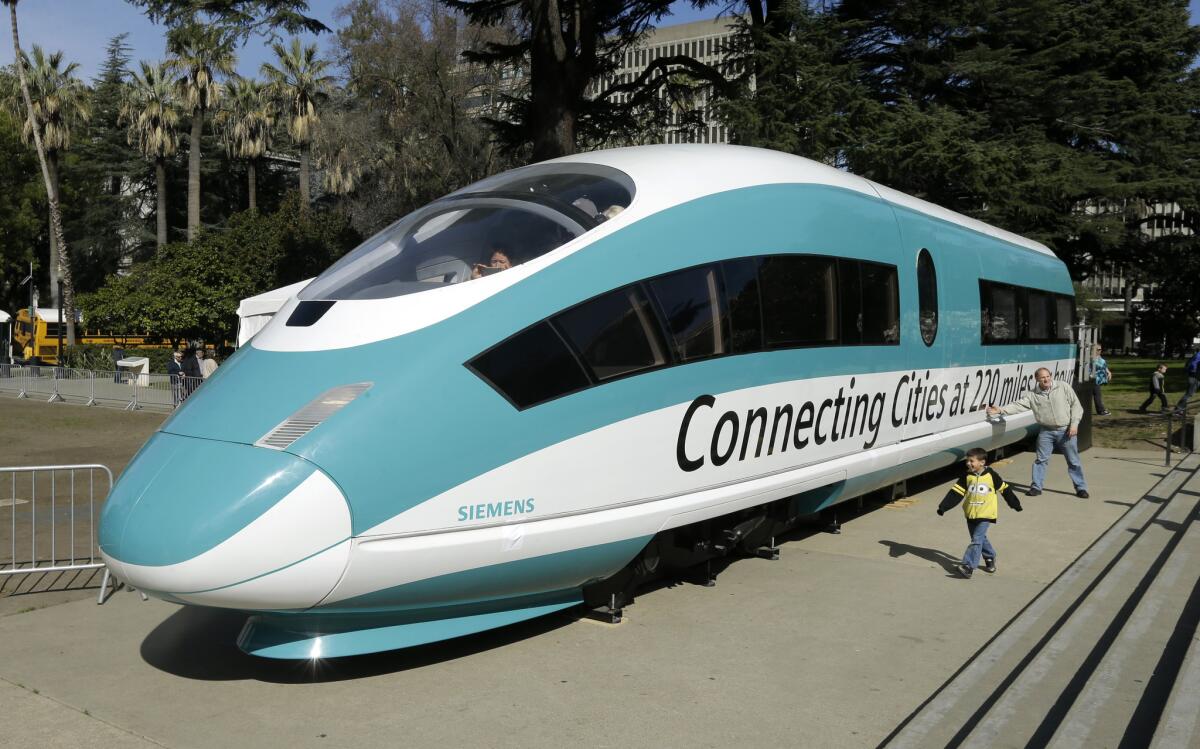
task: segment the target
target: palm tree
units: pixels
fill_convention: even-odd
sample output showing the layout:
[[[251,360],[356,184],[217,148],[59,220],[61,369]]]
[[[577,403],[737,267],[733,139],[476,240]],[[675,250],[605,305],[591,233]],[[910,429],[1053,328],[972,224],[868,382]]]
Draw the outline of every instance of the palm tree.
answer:
[[[120,122],[128,124],[128,142],[139,149],[143,156],[154,163],[156,172],[157,214],[157,247],[161,249],[167,240],[166,161],[177,152],[179,138],[178,129],[180,114],[175,84],[166,65],[141,61],[140,72],[134,72],[120,107]]]
[[[79,66],[75,62],[64,66],[62,51],[47,55],[39,45],[33,45],[31,58],[21,52],[21,70],[28,72],[21,92],[14,91],[5,97],[4,106],[22,122],[22,140],[27,144],[35,144],[40,139],[48,175],[48,191],[57,205],[60,198],[59,155],[70,148],[72,128],[90,117],[87,88],[74,74]],[[54,304],[58,303],[58,282],[64,253],[60,251],[61,239],[50,231],[50,290]],[[25,117],[23,97],[26,87],[30,97],[31,117]]]
[[[342,213],[346,213],[346,196],[354,191],[362,174],[362,169],[353,159],[347,147],[343,144],[318,149],[318,164],[324,171],[323,185],[326,192],[338,196],[338,210]]]
[[[216,79],[218,75],[229,76],[233,74],[236,60],[233,50],[233,40],[218,27],[193,24],[179,29],[170,35],[168,45],[171,56],[167,63],[174,74],[178,76],[176,84],[186,107],[192,117],[189,150],[187,221],[187,236],[189,241],[193,240],[200,225],[200,177],[201,139],[206,113],[218,103],[221,93],[221,85]]]
[[[279,68],[265,62],[260,70],[268,80],[276,97],[285,105],[288,112],[287,129],[293,143],[299,147],[301,160],[300,173],[301,209],[306,210],[310,200],[309,191],[311,144],[320,120],[315,103],[327,97],[327,91],[334,79],[324,73],[331,63],[317,58],[316,44],[302,45],[298,38],[293,38],[289,49],[275,42],[272,47],[278,59]]]
[[[250,212],[256,212],[256,162],[270,150],[275,114],[275,108],[266,88],[256,80],[234,77],[229,80],[223,107],[215,116],[216,124],[223,133],[228,153],[233,157],[245,159],[248,165],[248,191]]]

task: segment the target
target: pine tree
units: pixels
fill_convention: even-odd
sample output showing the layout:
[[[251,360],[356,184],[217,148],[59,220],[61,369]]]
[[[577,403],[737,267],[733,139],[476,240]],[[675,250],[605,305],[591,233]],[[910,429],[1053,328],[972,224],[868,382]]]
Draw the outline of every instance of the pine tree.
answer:
[[[129,263],[139,230],[134,221],[134,194],[137,186],[129,177],[141,173],[141,165],[134,150],[128,145],[124,127],[118,122],[120,103],[129,72],[130,49],[126,42],[127,34],[121,34],[109,40],[104,61],[92,87],[92,114],[85,136],[78,141],[76,166],[68,175],[66,188],[80,197],[66,204],[71,209],[66,217],[66,231],[73,239],[72,252],[75,259],[77,286],[81,292],[96,288],[106,276],[116,272],[123,258]]]

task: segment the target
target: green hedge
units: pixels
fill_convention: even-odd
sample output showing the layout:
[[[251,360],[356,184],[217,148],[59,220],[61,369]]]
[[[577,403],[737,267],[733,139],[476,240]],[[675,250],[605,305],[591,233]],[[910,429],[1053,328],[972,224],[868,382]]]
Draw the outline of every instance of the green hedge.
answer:
[[[63,365],[71,368],[95,371],[113,371],[115,367],[112,355],[112,347],[99,345],[78,345],[65,347]],[[124,358],[143,357],[150,359],[150,372],[155,373],[167,373],[167,364],[171,357],[171,348],[130,348],[124,350]]]

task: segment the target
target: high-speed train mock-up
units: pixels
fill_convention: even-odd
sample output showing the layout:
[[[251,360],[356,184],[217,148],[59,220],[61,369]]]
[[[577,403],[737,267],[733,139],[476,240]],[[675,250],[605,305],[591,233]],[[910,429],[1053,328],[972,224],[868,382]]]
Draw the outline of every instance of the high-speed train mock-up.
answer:
[[[990,424],[982,409],[1016,399],[1043,366],[1068,383],[1073,378],[1072,287],[1064,266],[1045,246],[802,157],[743,147],[671,144],[574,155],[499,174],[416,210],[367,241],[312,282],[181,407],[142,448],[110,494],[99,529],[102,557],[116,576],[150,595],[188,605],[233,608],[251,613],[238,641],[245,652],[276,658],[331,657],[410,647],[505,625],[601,598],[665,564],[687,564],[757,545],[796,518],[951,462],[973,445],[992,449],[1019,440],[1037,429],[1028,413]]]

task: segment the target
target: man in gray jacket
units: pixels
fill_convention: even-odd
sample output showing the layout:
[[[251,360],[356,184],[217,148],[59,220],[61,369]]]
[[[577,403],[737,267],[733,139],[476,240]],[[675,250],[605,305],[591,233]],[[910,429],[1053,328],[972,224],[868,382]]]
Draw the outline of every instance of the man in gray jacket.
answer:
[[[1027,392],[1014,402],[1001,408],[990,405],[986,408],[988,416],[994,416],[1002,413],[1010,415],[1031,409],[1041,429],[1037,439],[1036,458],[1033,466],[1031,484],[1027,492],[1030,497],[1042,494],[1047,462],[1056,447],[1061,450],[1067,462],[1068,474],[1074,485],[1077,497],[1088,498],[1087,488],[1081,465],[1077,444],[1078,427],[1084,413],[1083,408],[1073,390],[1068,384],[1055,381],[1047,368],[1039,368],[1035,374],[1037,387]]]

